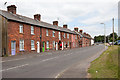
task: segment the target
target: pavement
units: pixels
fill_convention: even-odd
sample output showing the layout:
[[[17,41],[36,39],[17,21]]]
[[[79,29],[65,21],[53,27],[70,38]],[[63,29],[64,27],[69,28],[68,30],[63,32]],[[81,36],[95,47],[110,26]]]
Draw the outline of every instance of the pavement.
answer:
[[[82,48],[77,48],[69,50],[57,51],[53,51],[42,53],[35,53],[22,55],[7,57],[2,58],[2,70],[0,72],[2,72],[2,77],[5,78],[72,78],[86,78],[87,74],[86,70],[90,62],[100,55],[100,52],[104,50],[104,45],[95,45],[97,46],[93,46]]]

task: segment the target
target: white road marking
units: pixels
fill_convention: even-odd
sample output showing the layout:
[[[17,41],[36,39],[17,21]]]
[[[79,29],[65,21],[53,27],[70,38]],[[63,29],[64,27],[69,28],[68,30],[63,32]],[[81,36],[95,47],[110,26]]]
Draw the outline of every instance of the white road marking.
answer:
[[[40,61],[43,62],[50,60],[57,58],[59,57],[54,57],[52,58],[47,59]]]
[[[6,71],[18,68],[26,66],[30,65],[29,64],[26,64],[22,65],[10,68],[1,70],[0,72]]]
[[[70,54],[66,54],[63,56],[68,56],[72,54],[73,53],[68,53]]]
[[[26,64],[22,65],[10,68],[1,70],[0,72],[6,71],[18,68],[26,66],[30,65],[29,64]],[[47,59],[40,61],[43,62],[50,60],[57,58],[59,57],[54,57],[52,58]]]
[[[4,62],[15,61],[25,59],[27,58],[20,58],[19,59],[15,59],[3,61],[0,62]]]
[[[67,69],[66,69],[61,72],[56,76],[55,75],[55,79],[59,78]]]

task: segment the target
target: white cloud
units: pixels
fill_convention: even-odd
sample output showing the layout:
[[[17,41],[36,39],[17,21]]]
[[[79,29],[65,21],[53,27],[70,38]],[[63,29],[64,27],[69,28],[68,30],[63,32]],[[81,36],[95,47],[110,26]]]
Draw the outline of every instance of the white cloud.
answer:
[[[2,0],[0,3],[1,8],[0,9],[4,9],[5,10],[8,5],[15,4],[17,7],[17,13],[19,14],[33,18],[33,15],[37,13],[40,13],[42,16],[42,21],[43,21],[47,22],[52,23],[53,20],[57,20],[58,17],[59,19],[60,26],[61,25],[65,23],[71,23],[76,24],[72,21],[76,20],[76,18],[80,18],[75,22],[79,22],[83,24],[87,25],[84,29],[84,31],[88,31],[92,36],[94,36],[98,34],[102,34],[101,31],[101,29],[98,24],[101,22],[105,22],[110,21],[113,17],[117,18],[117,5],[119,0]],[[8,1],[6,2],[8,2],[6,6],[4,6],[4,2]],[[97,29],[95,30],[93,32],[93,29]],[[81,25],[80,23],[79,27]]]

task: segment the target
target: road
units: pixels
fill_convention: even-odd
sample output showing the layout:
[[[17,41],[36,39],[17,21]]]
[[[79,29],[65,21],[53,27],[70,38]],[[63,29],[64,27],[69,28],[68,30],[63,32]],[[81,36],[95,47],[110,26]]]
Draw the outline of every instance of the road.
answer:
[[[86,60],[91,57],[95,55],[99,52],[104,49],[104,46],[102,45],[95,45],[97,46],[93,46],[84,48],[78,48],[69,50],[57,51],[44,53],[40,53],[34,56],[26,57],[15,58],[15,57],[11,59],[10,58],[6,59],[3,59],[2,64],[2,68],[1,73],[2,71],[2,77],[5,78],[55,78],[61,75],[58,74],[60,74],[66,70],[68,70],[69,72],[70,67],[74,65],[74,66],[78,63],[82,65],[82,63],[85,63],[85,59]],[[85,75],[81,76],[84,77],[85,77]],[[83,65],[83,67],[85,66],[87,65]]]

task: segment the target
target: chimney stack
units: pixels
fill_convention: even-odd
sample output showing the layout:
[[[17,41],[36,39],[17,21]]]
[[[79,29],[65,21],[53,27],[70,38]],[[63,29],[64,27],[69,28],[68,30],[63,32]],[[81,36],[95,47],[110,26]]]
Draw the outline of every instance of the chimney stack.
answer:
[[[7,11],[12,13],[15,14],[16,14],[16,8],[18,8],[14,5],[9,5],[11,6],[7,6]]]
[[[84,32],[84,35],[86,35],[86,32]]]
[[[82,34],[83,32],[83,30],[78,31]]]
[[[75,27],[74,30],[78,32],[78,27]]]
[[[62,28],[67,28],[67,24],[66,24],[62,26],[64,27]]]
[[[39,20],[40,22],[41,18],[41,15],[39,14],[35,14],[34,17],[35,20]]]
[[[54,25],[58,26],[58,21],[53,21],[53,25]]]

